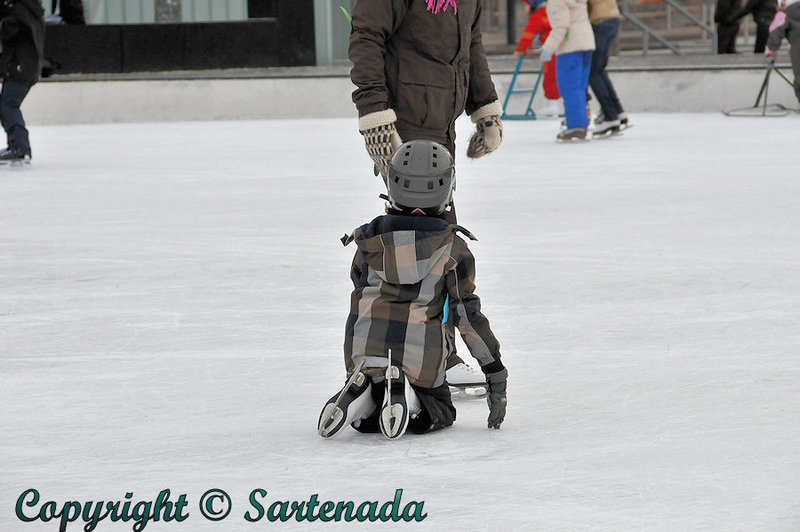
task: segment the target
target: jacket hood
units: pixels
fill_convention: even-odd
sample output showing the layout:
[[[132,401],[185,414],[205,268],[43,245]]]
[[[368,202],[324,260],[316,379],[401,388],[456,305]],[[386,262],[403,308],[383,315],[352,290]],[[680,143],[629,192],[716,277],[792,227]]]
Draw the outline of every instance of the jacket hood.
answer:
[[[361,251],[365,261],[383,281],[392,284],[408,285],[418,283],[427,276],[438,261],[450,249],[455,233],[455,228],[442,220],[438,228],[429,229],[415,228],[396,229],[387,231],[379,231],[388,227],[376,227],[376,225],[386,226],[392,224],[378,218],[382,223],[374,221],[357,229],[353,234],[356,244]],[[387,216],[384,218],[409,218]],[[377,228],[379,233],[375,234]]]
[[[461,232],[471,240],[477,240],[469,231],[458,225],[449,225],[444,219],[425,216],[403,216],[391,214],[377,217],[369,223],[358,228],[350,235],[345,235],[341,240],[345,246],[354,240],[363,256],[364,260],[384,282],[401,285],[416,284],[428,275],[445,253],[450,253],[456,232]]]

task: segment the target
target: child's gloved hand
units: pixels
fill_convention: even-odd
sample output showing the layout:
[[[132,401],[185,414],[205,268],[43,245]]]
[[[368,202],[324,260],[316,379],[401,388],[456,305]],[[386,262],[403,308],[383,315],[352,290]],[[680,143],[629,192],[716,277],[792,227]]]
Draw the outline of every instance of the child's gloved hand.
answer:
[[[540,61],[542,62],[546,62],[551,60],[553,56],[553,53],[548,51],[544,49],[543,48],[540,54]]]
[[[388,170],[392,155],[402,145],[402,141],[397,131],[396,126],[397,117],[395,111],[391,109],[370,113],[363,116],[359,119],[359,131],[364,136],[367,152],[385,180],[388,176]]]
[[[502,106],[496,101],[481,107],[472,113],[471,118],[472,122],[476,124],[476,129],[471,138],[467,150],[467,156],[470,158],[479,158],[496,150],[502,142],[502,123],[500,117],[502,113]]]
[[[508,372],[506,368],[498,372],[487,374],[486,379],[488,386],[487,402],[489,407],[488,428],[499,429],[506,415],[507,399],[507,392],[506,394]]]

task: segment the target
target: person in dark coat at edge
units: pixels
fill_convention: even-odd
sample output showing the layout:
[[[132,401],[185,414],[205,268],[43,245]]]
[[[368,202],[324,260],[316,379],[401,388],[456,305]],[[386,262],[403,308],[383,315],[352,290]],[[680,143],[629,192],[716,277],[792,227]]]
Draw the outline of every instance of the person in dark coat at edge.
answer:
[[[423,139],[441,143],[455,157],[455,121],[465,110],[476,127],[467,147],[467,157],[478,158],[497,150],[502,140],[501,107],[491,76],[482,42],[481,21],[483,0],[356,0],[352,14],[352,31],[349,43],[349,57],[353,64],[351,79],[356,87],[352,97],[358,111],[360,132],[364,137],[367,151],[385,182],[391,157],[402,142]],[[483,384],[483,375],[464,363],[454,350],[447,362],[449,384],[454,386]],[[457,222],[454,208],[447,213],[447,221],[453,225]]]
[[[769,33],[769,27],[777,11],[777,0],[747,0],[743,8],[730,17],[729,24],[735,24],[738,26],[739,20],[751,13],[756,25],[756,38],[754,48],[754,53],[760,54],[764,53]]]
[[[717,25],[717,41],[718,45],[717,50],[717,54],[736,54],[736,39],[739,28],[739,23],[731,20],[734,14],[739,11],[741,4],[741,0],[718,0],[716,6],[714,18]]]
[[[0,92],[0,121],[7,135],[8,147],[0,151],[0,163],[31,163],[31,149],[28,130],[26,129],[20,107],[31,88],[40,79],[44,46],[44,10],[38,0],[4,0],[0,9],[0,41],[2,45],[0,56],[0,70],[3,76],[2,92]]]
[[[789,52],[794,76],[793,87],[799,103],[800,101],[800,0],[787,0],[784,10],[785,18],[781,23],[770,32],[765,53],[766,57],[771,60],[774,60],[784,38],[788,40],[790,47]]]
[[[53,15],[48,16],[46,20],[47,24],[56,24],[61,23],[75,25],[85,25],[85,18],[82,0],[52,0],[52,7],[51,11]],[[55,14],[58,9],[58,15]]]

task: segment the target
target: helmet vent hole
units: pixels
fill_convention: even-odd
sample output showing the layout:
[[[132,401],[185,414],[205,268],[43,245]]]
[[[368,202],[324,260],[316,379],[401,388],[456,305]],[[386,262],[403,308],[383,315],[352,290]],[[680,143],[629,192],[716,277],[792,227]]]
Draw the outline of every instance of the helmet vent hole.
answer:
[[[434,183],[433,181],[429,181],[427,185],[428,190],[433,190],[434,188]]]
[[[443,179],[440,179],[439,181],[439,185],[442,186],[444,185],[444,183]]]
[[[437,162],[433,161],[435,162],[432,162],[432,167],[434,168],[438,167],[438,166]]]
[[[410,188],[410,180],[406,179],[405,179],[403,184],[404,188]]]
[[[406,160],[403,161],[403,166],[408,166],[408,161]]]

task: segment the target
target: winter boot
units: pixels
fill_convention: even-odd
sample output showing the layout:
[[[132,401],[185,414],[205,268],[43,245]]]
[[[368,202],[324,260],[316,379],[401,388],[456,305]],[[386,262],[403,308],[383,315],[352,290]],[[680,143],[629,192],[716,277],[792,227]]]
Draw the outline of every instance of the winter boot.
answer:
[[[362,418],[369,416],[376,408],[375,402],[372,398],[371,390],[372,382],[358,367],[342,389],[342,390],[328,400],[321,413],[318,424],[318,432],[321,437],[329,438],[340,432],[342,428]]]

